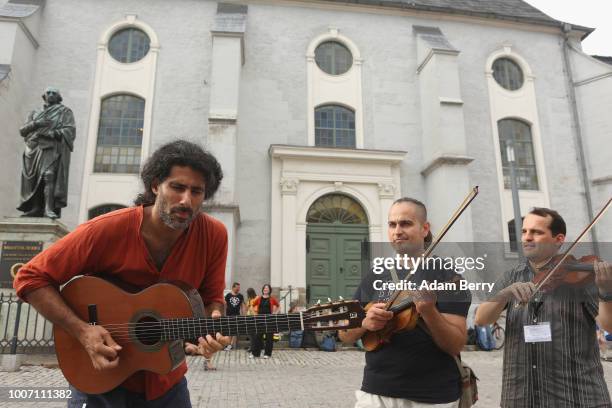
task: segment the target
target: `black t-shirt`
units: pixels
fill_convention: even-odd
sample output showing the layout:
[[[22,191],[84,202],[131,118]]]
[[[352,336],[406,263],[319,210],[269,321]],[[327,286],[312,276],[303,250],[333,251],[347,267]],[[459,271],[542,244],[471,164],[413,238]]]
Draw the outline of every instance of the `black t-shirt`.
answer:
[[[366,365],[364,369],[364,376],[361,390],[376,395],[407,399],[418,402],[437,404],[448,403],[458,400],[461,393],[459,372],[454,358],[439,348],[430,336],[418,326],[415,329],[394,334],[387,343],[376,351],[366,352]],[[467,317],[472,295],[466,290],[460,290],[457,283],[457,291],[437,292],[437,308],[440,313],[454,314]],[[393,281],[389,270],[379,275],[370,272],[362,281],[354,297],[364,303],[372,301],[387,301],[392,292],[384,290],[375,290],[373,285],[376,280],[387,282]],[[424,280],[431,282],[436,278],[438,282],[451,281],[456,275],[452,270],[418,270],[410,281],[418,285]],[[399,279],[409,279],[408,271],[398,271]]]
[[[226,309],[226,315],[230,316],[235,315],[240,315],[241,306],[244,301],[243,295],[239,293],[236,295],[233,294],[233,292],[230,292],[225,295]]]
[[[262,296],[260,299],[260,301],[258,309],[258,314],[272,314],[271,310],[270,297],[266,298]]]

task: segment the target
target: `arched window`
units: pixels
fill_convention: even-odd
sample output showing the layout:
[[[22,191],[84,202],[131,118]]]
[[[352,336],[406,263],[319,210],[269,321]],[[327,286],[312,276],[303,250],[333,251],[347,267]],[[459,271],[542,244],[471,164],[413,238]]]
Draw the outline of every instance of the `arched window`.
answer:
[[[351,67],[353,62],[353,58],[351,53],[347,47],[339,42],[335,41],[327,41],[318,45],[315,51],[315,60],[319,68],[328,74],[333,75],[340,75],[346,73]]]
[[[150,40],[146,33],[137,28],[129,27],[116,32],[109,41],[108,46],[108,50],[112,57],[119,62],[126,63],[137,62],[146,56],[149,51],[150,45]]]
[[[518,64],[509,58],[502,57],[495,60],[492,67],[493,69],[493,76],[495,80],[499,85],[508,90],[517,90],[522,87],[524,80],[523,72]]]
[[[130,95],[115,95],[102,100],[95,158],[94,172],[119,173],[139,173],[144,119],[144,109],[145,101],[138,97]]]
[[[88,212],[88,219],[92,219],[96,217],[119,209],[126,208],[126,207],[122,205],[112,204],[106,204],[98,206],[91,208]]]
[[[306,220],[309,223],[344,224],[368,224],[367,216],[361,205],[352,198],[342,194],[329,194],[321,197],[312,204],[308,211]]]
[[[353,111],[341,106],[335,105],[327,105],[315,108],[315,145],[318,146],[355,148],[355,115]]]
[[[526,123],[522,121],[514,119],[501,119],[498,124],[504,183],[504,188],[509,189],[511,188],[509,153],[509,144],[512,138],[514,147],[514,162],[516,171],[517,183],[519,189],[528,190],[539,190],[538,179],[530,126]]]

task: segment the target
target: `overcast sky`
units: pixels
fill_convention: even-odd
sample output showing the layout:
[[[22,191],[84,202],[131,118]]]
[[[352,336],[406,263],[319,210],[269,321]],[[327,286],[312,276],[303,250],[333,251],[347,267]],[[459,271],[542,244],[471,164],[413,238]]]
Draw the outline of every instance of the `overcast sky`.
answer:
[[[523,0],[550,16],[558,20],[589,27],[595,28],[595,31],[588,36],[582,43],[583,50],[588,54],[595,55],[612,56],[612,1],[608,0],[583,0],[579,1],[559,0]]]

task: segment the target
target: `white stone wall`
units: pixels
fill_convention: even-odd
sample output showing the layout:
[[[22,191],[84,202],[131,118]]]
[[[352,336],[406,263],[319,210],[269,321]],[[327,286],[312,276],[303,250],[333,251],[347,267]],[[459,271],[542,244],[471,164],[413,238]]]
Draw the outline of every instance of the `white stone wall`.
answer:
[[[612,66],[594,59],[578,50],[574,50],[570,53],[582,132],[583,143],[588,160],[588,172],[594,212],[599,211],[604,204],[612,195],[612,117],[609,112],[612,108]],[[612,242],[612,217],[608,214],[601,219],[596,227],[598,240],[608,243]]]
[[[23,139],[18,130],[24,123],[30,111],[36,108],[40,108],[43,102],[41,98],[43,89],[37,92],[34,104],[25,103],[29,100],[29,85],[34,69],[33,64],[35,60],[36,51],[34,45],[15,21],[0,21],[0,64],[7,64],[11,66],[11,73],[0,84],[0,151],[2,155],[3,170],[0,179],[0,189],[3,198],[0,202],[0,216],[16,215],[21,214],[16,209],[19,203],[20,190],[21,156],[24,149]],[[28,27],[32,27],[31,21],[28,21]]]
[[[426,163],[423,155],[421,98],[417,72],[416,39],[412,25],[438,27],[459,53],[456,60],[462,106],[466,154],[476,159],[467,166],[469,185],[480,185],[480,195],[473,204],[471,227],[476,241],[500,241],[503,229],[500,197],[485,68],[486,61],[493,51],[508,43],[527,61],[533,70],[544,162],[550,205],[566,217],[571,237],[587,220],[572,128],[571,107],[568,99],[560,35],[543,28],[456,17],[442,18],[405,13],[394,10],[377,12],[356,6],[307,5],[279,2],[249,4],[244,44],[245,61],[240,74],[237,117],[235,189],[233,199],[240,207],[241,222],[237,230],[233,279],[257,288],[270,279],[272,219],[278,215],[271,212],[271,161],[268,151],[271,144],[308,145],[308,120],[314,113],[308,110],[307,49],[312,40],[334,27],[358,46],[362,58],[361,77],[363,112],[363,144],[365,148],[407,152],[399,168],[401,194],[427,200],[428,191],[421,172]],[[85,136],[91,111],[96,59],[96,44],[102,32],[131,12],[154,29],[160,41],[152,115],[150,151],[171,139],[180,137],[207,143],[212,57],[212,29],[217,3],[210,1],[183,0],[170,2],[158,0],[133,0],[128,3],[118,0],[65,0],[46,3],[39,31],[40,49],[36,52],[31,75],[20,106],[33,107],[40,105],[40,94],[47,84],[62,89],[65,104],[73,109],[76,118],[77,136],[70,172],[69,204],[61,219],[71,228],[77,224],[86,146]],[[1,180],[0,190],[16,195],[15,177]],[[464,196],[445,196],[428,199],[459,202]],[[0,130],[1,141],[15,136],[3,126]],[[2,215],[13,214],[3,202]],[[595,146],[602,142],[598,139],[592,139]]]

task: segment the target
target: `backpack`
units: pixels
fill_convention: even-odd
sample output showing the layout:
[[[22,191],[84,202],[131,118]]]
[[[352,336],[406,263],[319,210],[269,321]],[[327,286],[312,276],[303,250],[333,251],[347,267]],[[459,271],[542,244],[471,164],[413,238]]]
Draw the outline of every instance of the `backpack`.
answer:
[[[488,351],[495,349],[495,340],[492,334],[491,330],[492,328],[490,324],[485,326],[475,326],[476,336],[476,342],[478,346],[481,350]]]

